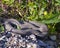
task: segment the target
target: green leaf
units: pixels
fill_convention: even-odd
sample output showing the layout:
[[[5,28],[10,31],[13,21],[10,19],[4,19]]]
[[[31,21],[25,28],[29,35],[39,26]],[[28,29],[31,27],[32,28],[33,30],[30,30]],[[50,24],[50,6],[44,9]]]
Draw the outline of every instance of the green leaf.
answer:
[[[3,11],[1,7],[0,10],[1,13]]]
[[[0,33],[4,32],[4,28],[1,24],[0,27]]]
[[[45,20],[42,20],[42,22],[48,24],[52,23],[56,23],[60,22],[60,19],[59,19],[56,17],[51,19],[47,20],[49,19]]]

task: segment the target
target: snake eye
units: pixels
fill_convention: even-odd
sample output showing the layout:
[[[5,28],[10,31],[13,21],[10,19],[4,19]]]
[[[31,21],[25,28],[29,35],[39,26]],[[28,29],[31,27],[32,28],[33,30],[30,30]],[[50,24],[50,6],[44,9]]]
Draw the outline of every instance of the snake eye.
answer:
[[[13,28],[17,29],[17,25],[10,23],[10,24]]]

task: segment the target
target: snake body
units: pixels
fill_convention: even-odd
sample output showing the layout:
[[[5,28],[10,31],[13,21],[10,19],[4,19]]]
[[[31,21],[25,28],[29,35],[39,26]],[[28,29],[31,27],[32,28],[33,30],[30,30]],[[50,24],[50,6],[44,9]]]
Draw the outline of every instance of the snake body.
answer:
[[[24,21],[24,23],[22,24],[18,21],[15,19],[8,19],[4,22],[5,30],[7,31],[11,31],[11,32],[23,35],[32,34],[34,34],[41,37],[45,36],[48,32],[48,29],[46,25],[45,24],[41,24],[33,21],[29,21],[29,22]],[[13,24],[19,27],[21,27],[21,29],[19,30],[11,26],[13,25],[10,24]]]

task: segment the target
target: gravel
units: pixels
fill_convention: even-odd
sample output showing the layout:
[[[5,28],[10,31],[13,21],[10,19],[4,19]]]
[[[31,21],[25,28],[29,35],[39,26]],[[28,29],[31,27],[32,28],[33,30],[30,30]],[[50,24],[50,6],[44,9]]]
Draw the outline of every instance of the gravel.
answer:
[[[37,39],[35,35],[33,34],[32,34],[28,36],[26,35],[27,36],[23,36],[16,34],[15,34],[11,32],[6,32],[5,34],[0,37],[0,48],[57,48],[57,45],[55,41],[50,40],[42,41],[41,39]]]

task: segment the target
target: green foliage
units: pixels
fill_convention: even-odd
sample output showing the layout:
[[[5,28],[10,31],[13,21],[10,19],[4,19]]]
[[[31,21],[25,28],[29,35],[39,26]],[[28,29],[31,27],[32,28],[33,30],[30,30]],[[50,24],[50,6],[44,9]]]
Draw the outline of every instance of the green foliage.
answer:
[[[42,22],[47,24],[54,23],[52,24],[60,22],[60,17],[59,19],[60,15],[59,17],[60,13],[55,13],[57,14],[51,14],[45,17],[47,18],[44,20],[42,20]]]
[[[55,26],[54,28],[55,24],[58,24],[56,23],[60,22],[60,0],[2,0],[2,3],[5,4],[6,4],[11,7],[11,10],[7,10],[10,11],[8,13],[12,14],[13,17],[15,13],[18,17],[17,13],[18,14],[21,16],[23,16],[21,17],[29,20],[34,20],[40,22],[42,22],[48,25],[49,26],[53,26],[49,28],[50,30],[50,32],[55,32]]]
[[[1,13],[3,11],[1,7],[0,10]]]
[[[3,33],[4,32],[4,28],[1,24],[0,26],[0,33]]]
[[[14,0],[2,0],[3,5],[4,4],[11,5],[14,3]]]

